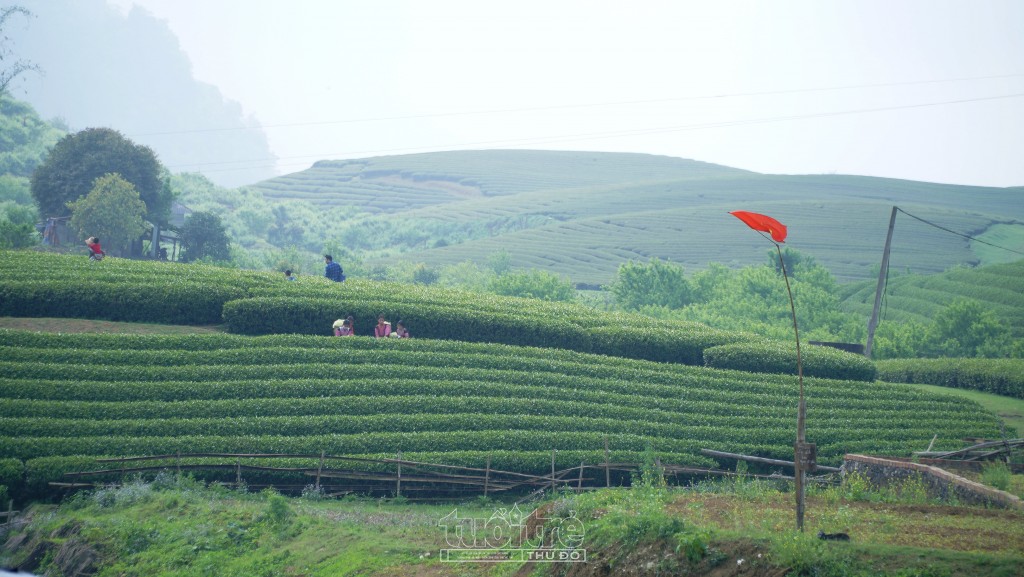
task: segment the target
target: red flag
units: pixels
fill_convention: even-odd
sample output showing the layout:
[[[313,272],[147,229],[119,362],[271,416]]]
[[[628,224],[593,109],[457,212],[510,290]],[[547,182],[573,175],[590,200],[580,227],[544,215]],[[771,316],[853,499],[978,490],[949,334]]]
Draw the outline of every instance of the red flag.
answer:
[[[730,214],[734,215],[745,223],[751,228],[755,230],[769,233],[773,239],[777,242],[783,243],[787,235],[787,227],[771,217],[762,214],[745,211],[731,211]]]

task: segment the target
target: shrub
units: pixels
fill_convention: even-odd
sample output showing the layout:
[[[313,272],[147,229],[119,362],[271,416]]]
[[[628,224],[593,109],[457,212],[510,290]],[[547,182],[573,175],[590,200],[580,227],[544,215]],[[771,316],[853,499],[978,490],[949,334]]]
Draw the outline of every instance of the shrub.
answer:
[[[163,282],[129,283],[99,282],[63,282],[55,281],[0,281],[0,316],[85,318],[125,321],[206,325],[221,322],[223,303],[244,294],[240,289],[225,285]]]
[[[2,458],[0,461],[0,485],[4,486],[14,493],[20,490],[24,482],[25,469],[24,464],[21,460],[14,458]],[[0,500],[0,507],[6,506],[6,500]]]
[[[939,358],[941,359],[895,359],[878,361],[878,379],[889,382],[918,383],[981,391],[1020,399],[1024,399],[1024,359]]]

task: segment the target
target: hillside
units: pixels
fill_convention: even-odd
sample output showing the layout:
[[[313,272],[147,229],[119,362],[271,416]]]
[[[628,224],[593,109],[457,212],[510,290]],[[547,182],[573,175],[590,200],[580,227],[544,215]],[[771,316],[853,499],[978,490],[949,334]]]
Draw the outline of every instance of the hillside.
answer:
[[[1016,338],[1024,337],[1024,259],[1017,262],[976,268],[957,268],[935,275],[901,274],[894,272],[887,281],[881,322],[896,322],[915,321],[926,325],[940,309],[959,299],[972,299],[980,302],[1010,326]],[[877,283],[873,281],[865,281],[840,287],[843,309],[870,316],[873,305]]]
[[[0,330],[0,418],[0,456],[7,486],[21,487],[19,463],[24,463],[28,491],[40,492],[66,470],[90,470],[94,457],[228,452],[387,457],[401,451],[406,459],[481,467],[488,458],[494,468],[539,473],[549,467],[553,448],[560,467],[602,461],[607,438],[613,462],[639,462],[648,443],[666,463],[710,465],[699,449],[708,448],[781,458],[791,455],[797,390],[791,376],[758,374],[622,359],[549,349],[445,341],[285,336],[48,334]],[[817,443],[819,463],[836,465],[845,452],[905,454],[925,446],[938,434],[937,447],[960,447],[960,438],[998,436],[998,419],[974,403],[898,385],[807,378],[808,438]]]
[[[491,296],[440,288],[357,281],[337,285],[317,276],[286,283],[271,273],[111,258],[95,264],[76,256],[0,251],[0,315],[59,316],[207,325],[223,317],[229,330],[268,336],[43,334],[0,330],[0,460],[0,475],[10,475],[5,484],[40,491],[67,470],[93,466],[94,457],[197,452],[388,455],[401,450],[406,457],[479,466],[489,457],[498,469],[538,472],[549,466],[552,448],[564,466],[603,459],[605,438],[616,462],[638,462],[648,443],[669,463],[709,465],[701,447],[781,457],[791,454],[797,389],[785,351],[767,352],[765,363],[781,358],[791,373],[774,375],[697,366],[716,345],[764,340],[681,322],[637,324],[642,317],[604,313],[576,305]],[[926,445],[938,434],[937,446],[958,447],[962,438],[998,436],[998,419],[974,403],[873,380],[874,368],[864,357],[812,346],[805,353],[809,437],[818,444],[819,462],[835,464],[844,452],[906,453]],[[375,314],[382,311],[415,320],[416,338],[407,340],[313,336],[326,334],[333,319],[353,313],[358,334],[366,334]],[[856,374],[861,377],[811,378],[814,371],[822,375]]]
[[[375,219],[403,223],[408,228],[450,229],[450,240],[403,247],[388,252],[387,258],[441,265],[470,260],[481,262],[496,251],[508,251],[514,267],[541,268],[565,275],[580,284],[597,285],[609,282],[622,262],[656,257],[677,262],[694,271],[712,262],[750,264],[764,260],[765,242],[738,229],[727,211],[741,209],[770,213],[791,228],[788,243],[829,268],[840,282],[873,278],[879,262],[891,208],[895,204],[915,215],[964,234],[982,235],[997,225],[1019,245],[1024,227],[1024,206],[1019,201],[1022,190],[963,186],[841,175],[767,175],[683,159],[639,154],[513,150],[430,153],[340,161],[321,161],[308,170],[253,185],[270,200],[301,199],[323,207],[346,206],[363,215],[339,226],[372,231]],[[892,264],[927,275],[960,264],[977,265],[982,259],[970,241],[906,217],[899,219]],[[986,259],[1001,258],[984,251]]]

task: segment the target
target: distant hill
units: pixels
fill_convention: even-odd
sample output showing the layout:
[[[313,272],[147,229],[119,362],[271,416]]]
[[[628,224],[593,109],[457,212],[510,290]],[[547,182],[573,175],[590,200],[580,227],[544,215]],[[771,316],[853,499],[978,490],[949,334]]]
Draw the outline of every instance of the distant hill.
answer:
[[[391,258],[442,266],[468,260],[481,262],[496,251],[509,251],[514,267],[544,268],[568,276],[577,283],[595,285],[610,282],[620,263],[654,257],[679,263],[692,272],[712,262],[741,265],[763,262],[770,245],[726,213],[739,209],[768,213],[789,226],[787,245],[804,252],[832,270],[840,282],[873,278],[877,273],[892,205],[956,232],[978,237],[998,226],[1001,235],[1024,245],[1024,188],[975,187],[845,175],[767,175],[697,161],[645,154],[516,150],[445,152],[320,162],[307,170],[254,184],[270,200],[298,199],[322,206],[344,206],[386,220],[407,222],[410,228],[434,222],[466,230],[466,241],[416,247]],[[956,265],[976,265],[983,261],[969,240],[901,215],[894,240],[892,267],[926,274],[940,272]],[[987,251],[986,258],[1002,258]]]

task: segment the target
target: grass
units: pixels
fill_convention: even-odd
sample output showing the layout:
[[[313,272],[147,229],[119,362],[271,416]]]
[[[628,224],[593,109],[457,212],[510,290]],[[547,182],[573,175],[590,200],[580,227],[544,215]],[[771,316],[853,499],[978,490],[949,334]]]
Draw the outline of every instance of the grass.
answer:
[[[151,483],[131,482],[122,487],[79,493],[60,505],[36,505],[28,510],[26,524],[12,535],[2,563],[31,570],[57,572],[79,561],[100,577],[129,574],[163,577],[194,575],[306,577],[360,575],[506,576],[563,574],[571,568],[562,564],[480,563],[441,563],[439,550],[450,547],[441,521],[457,509],[459,518],[485,520],[512,503],[478,502],[432,505],[362,498],[335,500],[288,498],[272,493],[247,494],[164,474]],[[886,575],[1017,576],[1024,559],[1024,512],[949,506],[918,502],[850,500],[841,489],[819,491],[808,498],[805,533],[795,532],[792,495],[764,482],[742,481],[699,485],[689,489],[669,489],[652,483],[637,489],[608,489],[576,495],[566,494],[520,509],[525,514],[537,508],[548,528],[563,526],[566,519],[575,519],[583,530],[576,541],[586,551],[590,565],[572,567],[587,576],[606,569],[627,574],[720,575],[780,575],[863,576]],[[849,533],[850,543],[824,542],[814,538],[818,530]]]
[[[4,561],[9,566],[19,564],[52,535],[60,535],[52,540],[39,571],[60,567],[60,556],[53,555],[53,549],[92,551],[100,560],[97,575],[208,575],[249,577],[274,576],[420,575],[425,566],[434,565],[443,542],[437,522],[453,510],[451,505],[405,505],[370,499],[319,501],[285,497],[269,492],[250,494],[200,484],[167,475],[153,483],[132,482],[123,487],[78,494],[60,506],[36,505],[29,511],[28,545]],[[472,506],[462,514],[480,517],[485,513]]]

